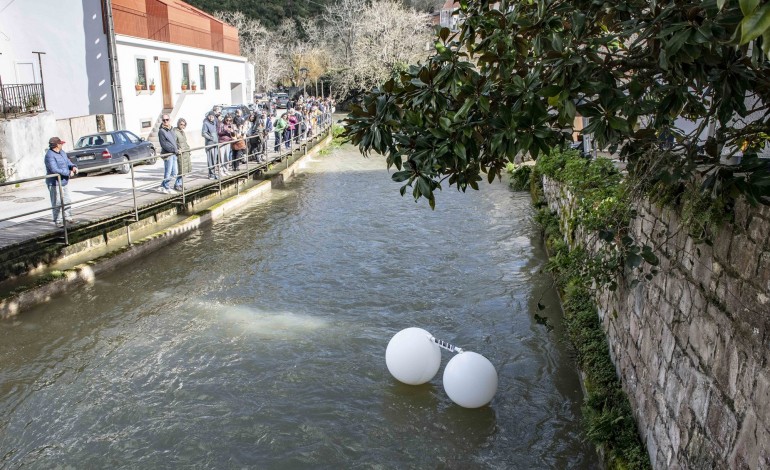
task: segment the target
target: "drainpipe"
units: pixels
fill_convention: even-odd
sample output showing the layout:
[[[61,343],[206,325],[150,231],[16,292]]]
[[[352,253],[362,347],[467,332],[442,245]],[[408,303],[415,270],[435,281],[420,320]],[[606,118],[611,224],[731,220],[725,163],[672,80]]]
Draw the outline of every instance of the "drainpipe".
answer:
[[[119,68],[116,49],[114,25],[112,10],[112,0],[101,0],[103,16],[107,39],[110,70],[110,76],[113,99],[115,129],[125,129],[125,117],[123,105]]]

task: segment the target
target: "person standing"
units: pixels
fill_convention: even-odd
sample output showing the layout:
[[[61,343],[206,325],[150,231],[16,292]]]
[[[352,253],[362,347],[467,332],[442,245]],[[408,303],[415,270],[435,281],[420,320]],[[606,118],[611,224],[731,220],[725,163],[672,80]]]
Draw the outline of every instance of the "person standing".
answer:
[[[66,142],[57,137],[53,137],[49,139],[49,148],[45,155],[45,164],[47,174],[55,174],[60,176],[60,178],[52,177],[46,178],[46,184],[48,188],[51,202],[53,221],[57,227],[63,226],[63,221],[69,224],[74,224],[71,212],[71,199],[68,186],[69,177],[76,175],[78,171],[77,167],[70,161],[62,146]],[[63,213],[63,220],[59,220]],[[59,181],[61,181],[61,189],[59,186]]]
[[[161,155],[164,165],[164,177],[158,191],[165,194],[173,194],[177,192],[169,187],[170,178],[177,176],[177,157],[179,150],[175,134],[170,122],[170,117],[167,113],[162,116],[162,123],[158,133],[159,142],[161,147]]]
[[[203,122],[201,134],[205,141],[208,170],[208,179],[218,179],[217,173],[217,169],[220,162],[218,145],[217,120],[216,114],[212,111],[206,115]]]
[[[285,131],[288,127],[288,123],[284,119],[282,115],[277,117],[273,127],[275,139],[275,146],[274,150],[279,153],[281,149],[281,143],[284,136]]]
[[[192,167],[190,149],[185,131],[187,123],[185,119],[181,118],[177,121],[177,125],[174,131],[176,138],[179,151],[178,160],[178,175],[173,189],[177,191],[182,191],[183,176],[192,172]]]
[[[236,129],[233,123],[232,115],[228,114],[218,126],[218,136],[220,145],[222,166],[221,167],[221,173],[225,175],[230,174],[228,172],[231,159],[231,144],[236,134]]]

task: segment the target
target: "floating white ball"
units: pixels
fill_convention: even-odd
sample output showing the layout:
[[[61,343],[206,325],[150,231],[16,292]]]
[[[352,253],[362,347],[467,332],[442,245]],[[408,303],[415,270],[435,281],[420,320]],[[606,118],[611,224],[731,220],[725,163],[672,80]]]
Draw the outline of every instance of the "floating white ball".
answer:
[[[437,374],[441,361],[441,352],[439,346],[430,339],[431,334],[420,328],[412,327],[403,330],[394,335],[386,348],[386,362],[389,372],[398,380],[409,385],[419,385],[429,381]]]
[[[479,408],[489,403],[497,392],[498,378],[495,368],[487,358],[475,352],[467,351],[458,354],[451,359],[444,370],[443,379],[444,389],[452,401],[460,406],[467,408]]]

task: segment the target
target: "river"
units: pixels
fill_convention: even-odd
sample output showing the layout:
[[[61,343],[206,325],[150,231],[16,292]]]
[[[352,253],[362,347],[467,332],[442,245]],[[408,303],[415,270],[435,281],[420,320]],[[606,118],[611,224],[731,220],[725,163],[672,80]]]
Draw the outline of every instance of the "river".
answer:
[[[363,158],[349,146],[312,158],[300,175],[270,196],[166,248],[98,278],[94,282],[0,325],[0,468],[319,468],[594,469],[600,464],[594,448],[585,438],[580,421],[581,389],[574,363],[557,320],[561,312],[548,275],[542,271],[546,259],[528,194],[512,192],[504,181],[463,193],[449,187],[438,193],[436,209],[398,194],[399,184],[391,182],[382,157]],[[442,368],[430,383],[416,387],[401,384],[391,377],[385,365],[385,349],[392,335],[409,326],[424,328],[438,338],[488,357],[497,369],[500,387],[489,407],[465,410],[452,403],[441,386],[441,374],[452,353],[443,351]],[[548,307],[538,313],[538,300]]]

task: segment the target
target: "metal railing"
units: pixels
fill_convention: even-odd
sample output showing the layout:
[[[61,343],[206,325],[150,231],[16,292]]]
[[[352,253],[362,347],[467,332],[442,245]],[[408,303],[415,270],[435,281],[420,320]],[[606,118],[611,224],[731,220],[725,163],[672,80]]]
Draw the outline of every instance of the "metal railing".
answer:
[[[0,112],[4,117],[15,116],[26,113],[45,110],[45,99],[42,84],[17,84],[3,85],[0,80]]]
[[[239,164],[244,166],[237,170],[227,170],[228,166],[233,164],[233,160],[221,161],[220,157],[212,167],[207,165],[205,169],[171,176],[172,183],[178,176],[181,180],[181,191],[175,194],[167,194],[163,197],[140,207],[137,192],[159,187],[158,181],[164,181],[162,176],[150,183],[138,185],[134,169],[136,165],[152,162],[158,158],[165,158],[175,155],[170,153],[156,155],[134,160],[91,167],[87,169],[89,173],[114,170],[128,164],[131,182],[130,188],[121,188],[66,204],[60,204],[0,219],[0,223],[56,210],[61,211],[62,227],[56,227],[63,231],[64,245],[69,245],[70,222],[65,215],[66,210],[75,204],[82,205],[87,202],[99,199],[107,199],[105,205],[116,205],[115,198],[132,199],[132,213],[131,222],[140,221],[140,212],[152,210],[177,198],[185,205],[190,194],[206,190],[213,187],[207,183],[191,189],[184,182],[192,176],[215,174],[217,183],[214,187],[221,196],[224,182],[235,180],[248,180],[251,174],[258,171],[262,172],[285,159],[287,169],[289,165],[289,158],[298,150],[307,154],[308,146],[314,146],[332,132],[331,114],[322,116],[320,129],[312,135],[298,135],[288,140],[282,138],[279,142],[279,152],[272,151],[265,138],[263,147],[249,154],[249,142],[259,136],[247,136],[242,138],[248,144]],[[55,177],[58,183],[59,201],[64,201],[60,174],[48,174],[47,175],[0,183],[0,189],[4,186],[16,186],[23,183],[33,182]],[[223,154],[222,148],[231,146],[231,142],[191,148],[185,152],[193,152],[215,148],[218,156]],[[103,218],[91,226],[105,225],[120,220],[127,220],[125,215],[117,214],[113,217]],[[236,183],[236,193],[240,194],[240,182]],[[128,244],[132,243],[129,230],[128,235]]]

